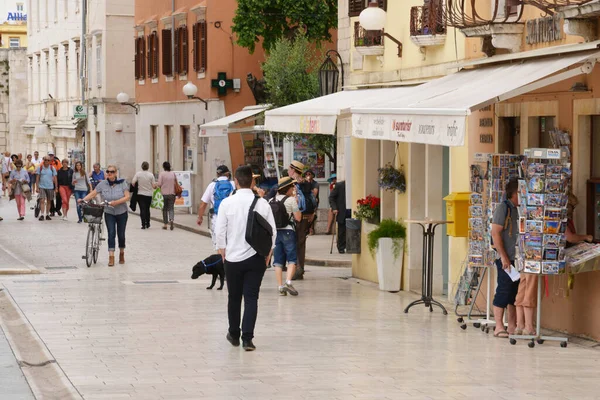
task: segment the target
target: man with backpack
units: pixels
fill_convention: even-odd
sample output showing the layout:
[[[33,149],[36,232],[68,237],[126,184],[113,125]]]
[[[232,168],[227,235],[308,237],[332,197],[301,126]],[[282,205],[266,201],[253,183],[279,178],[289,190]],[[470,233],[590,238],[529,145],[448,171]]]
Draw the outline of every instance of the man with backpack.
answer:
[[[302,219],[297,223],[296,228],[298,267],[293,278],[295,280],[303,280],[306,246],[306,242],[313,219],[316,208],[316,200],[312,192],[312,185],[302,177],[305,167],[300,161],[293,160],[288,169],[288,176],[297,181],[296,186],[296,196],[299,209],[302,214]]]
[[[274,264],[280,296],[286,296],[288,293],[293,296],[297,296],[298,292],[292,285],[292,280],[295,273],[297,261],[297,243],[295,229],[295,224],[303,219],[294,193],[296,181],[289,177],[279,179],[277,195],[269,201],[273,213],[277,230],[276,245],[274,252]],[[287,275],[285,283],[283,281],[283,267],[287,265]]]
[[[235,189],[235,184],[229,180],[230,172],[227,166],[222,165],[217,168],[217,178],[209,184],[201,199],[198,212],[197,224],[201,225],[203,221],[203,217],[209,204],[211,204],[212,208],[210,212],[211,216],[210,227],[213,246],[216,250],[216,244],[215,227],[220,204],[226,198],[230,196]]]
[[[495,262],[497,269],[497,286],[493,304],[494,314],[496,325],[494,332],[494,337],[505,338],[514,333],[517,326],[517,319],[515,302],[519,286],[519,279],[515,283],[509,275],[511,268],[515,266],[516,247],[519,237],[518,184],[518,180],[513,178],[506,183],[505,192],[506,200],[497,205],[493,215],[491,232],[492,240],[492,245],[499,257]],[[507,312],[508,332],[504,327],[503,317],[505,308]]]
[[[58,192],[57,175],[57,171],[51,164],[49,157],[45,157],[42,164],[36,172],[37,178],[37,190],[39,194],[40,208],[41,210],[39,218],[40,222],[44,220],[44,213],[45,215],[45,220],[51,220],[49,215],[50,211],[51,203],[55,197],[55,193]]]

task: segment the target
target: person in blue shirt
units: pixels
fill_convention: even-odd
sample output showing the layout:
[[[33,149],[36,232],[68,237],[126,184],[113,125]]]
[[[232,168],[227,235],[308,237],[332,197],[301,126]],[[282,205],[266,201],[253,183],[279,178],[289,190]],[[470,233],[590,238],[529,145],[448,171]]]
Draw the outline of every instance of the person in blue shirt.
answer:
[[[58,191],[57,176],[57,171],[50,163],[50,157],[44,157],[42,165],[36,170],[37,180],[37,192],[39,193],[40,205],[41,210],[39,218],[40,222],[44,220],[44,213],[45,215],[45,220],[51,220],[49,215],[50,211],[51,203],[54,199],[55,195]]]
[[[101,170],[101,167],[99,163],[95,163],[93,166],[93,170],[90,174],[90,183],[92,187],[92,189],[96,189],[95,188],[99,182],[105,180],[105,176],[104,171]]]

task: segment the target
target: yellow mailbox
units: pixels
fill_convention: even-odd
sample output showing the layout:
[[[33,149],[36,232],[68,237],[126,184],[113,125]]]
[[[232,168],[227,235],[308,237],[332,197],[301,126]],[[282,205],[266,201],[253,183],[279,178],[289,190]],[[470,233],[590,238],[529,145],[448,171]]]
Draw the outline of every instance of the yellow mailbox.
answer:
[[[447,225],[447,235],[457,237],[468,237],[468,230],[469,208],[471,192],[454,192],[443,198],[446,202],[446,220],[454,222]]]

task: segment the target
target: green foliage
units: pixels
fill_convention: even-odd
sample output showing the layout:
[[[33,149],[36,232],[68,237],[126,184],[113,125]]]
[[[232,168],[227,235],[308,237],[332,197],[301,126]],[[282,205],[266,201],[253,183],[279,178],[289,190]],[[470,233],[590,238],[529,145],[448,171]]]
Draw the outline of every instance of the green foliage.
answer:
[[[373,256],[378,247],[378,240],[382,238],[403,239],[406,243],[406,228],[403,223],[390,219],[383,219],[377,229],[376,229],[368,234],[368,248]],[[398,241],[394,239],[393,244],[394,257],[398,257],[401,249]]]
[[[319,96],[318,70],[320,62],[313,47],[305,34],[299,32],[294,40],[283,38],[277,41],[262,68],[266,82],[265,86],[269,95],[269,103],[276,107],[280,107],[311,99]],[[335,136],[314,134],[308,135],[280,133],[273,132],[275,136],[296,141],[306,137],[309,147],[318,153],[325,155],[335,163],[335,150],[336,140]]]
[[[324,41],[331,41],[330,29],[337,28],[337,0],[237,0],[238,6],[234,17],[232,30],[237,36],[237,42],[240,46],[248,48],[252,54],[256,45],[262,37],[263,41],[263,48],[269,53],[280,38],[293,38],[298,29],[305,31],[308,40],[318,45]]]

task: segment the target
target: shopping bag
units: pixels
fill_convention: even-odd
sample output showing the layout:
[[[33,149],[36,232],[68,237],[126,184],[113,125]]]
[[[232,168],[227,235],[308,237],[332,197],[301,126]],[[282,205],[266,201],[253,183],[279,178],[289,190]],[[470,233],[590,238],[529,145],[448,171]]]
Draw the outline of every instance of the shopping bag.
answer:
[[[158,188],[154,190],[151,203],[151,208],[162,210],[164,206],[164,198],[161,192],[160,188]]]

